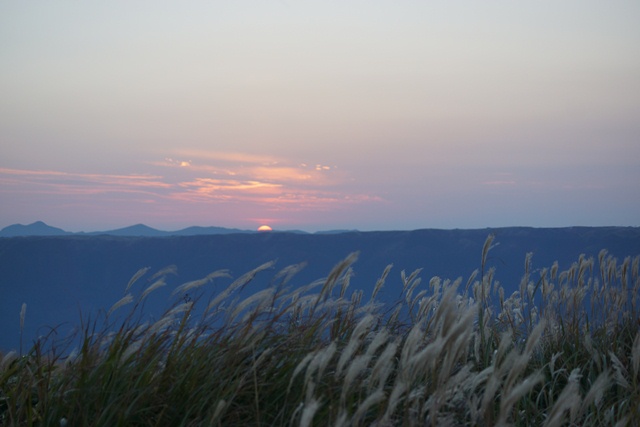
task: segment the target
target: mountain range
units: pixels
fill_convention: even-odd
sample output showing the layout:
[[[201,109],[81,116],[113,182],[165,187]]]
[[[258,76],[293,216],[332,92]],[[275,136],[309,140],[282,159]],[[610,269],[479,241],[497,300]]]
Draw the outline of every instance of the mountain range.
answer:
[[[104,231],[78,232],[77,233],[66,231],[60,228],[50,226],[40,220],[29,225],[15,224],[6,227],[0,230],[0,237],[37,236],[54,236],[87,235],[93,236],[100,235],[123,236],[154,237],[173,236],[207,235],[218,234],[245,233],[253,233],[256,231],[211,226],[207,227],[193,226],[174,231],[165,231],[156,229],[143,224],[138,224],[122,228]]]
[[[167,278],[167,284],[145,300],[145,315],[157,318],[172,300],[171,291],[182,283],[202,278],[215,271],[227,268],[234,279],[267,261],[276,261],[275,267],[258,275],[237,297],[241,298],[270,285],[280,270],[291,265],[305,263],[305,267],[293,277],[290,286],[303,286],[328,275],[333,267],[352,252],[359,252],[348,292],[362,290],[365,299],[388,264],[394,265],[378,298],[382,303],[395,301],[401,293],[401,272],[410,273],[420,268],[421,288],[428,290],[429,280],[435,276],[447,279],[463,278],[463,286],[474,271],[480,268],[482,248],[489,234],[495,235],[496,246],[490,251],[486,268],[495,267],[495,279],[503,285],[508,296],[518,288],[523,275],[526,253],[533,253],[532,281],[537,279],[542,270],[557,261],[560,271],[567,269],[583,255],[597,259],[593,272],[598,273],[597,258],[602,248],[621,261],[628,256],[640,256],[640,227],[588,227],[542,228],[514,227],[468,230],[448,230],[428,229],[408,231],[342,232],[333,233],[257,232],[234,232],[198,235],[202,228],[189,228],[181,231],[195,235],[175,235],[142,236],[138,233],[154,230],[142,225],[120,230],[120,235],[80,233],[74,234],[38,223],[26,227],[38,236],[24,236],[25,229],[7,227],[3,230],[17,237],[0,237],[0,325],[0,350],[17,348],[20,341],[20,314],[22,303],[27,304],[23,335],[26,348],[37,337],[52,333],[65,336],[89,316],[93,319],[123,297],[128,280],[141,268],[150,267],[149,273],[128,291],[138,296],[147,285],[152,274],[170,265],[176,265],[177,274]],[[224,289],[233,279],[220,278],[200,290],[209,298]]]
[[[259,233],[255,230],[251,230],[210,226],[191,226],[186,228],[173,231],[166,231],[153,228],[143,224],[138,224],[122,228],[102,231],[80,232],[70,232],[56,227],[50,226],[41,221],[37,221],[28,225],[18,224],[14,224],[0,229],[0,237],[39,236],[58,236],[81,235],[97,236],[100,235],[150,237],[183,236],[227,234],[248,233]],[[356,230],[328,230],[315,232],[315,234],[335,234],[345,232],[358,231]],[[299,230],[287,230],[283,232],[303,234],[307,234],[307,232]]]

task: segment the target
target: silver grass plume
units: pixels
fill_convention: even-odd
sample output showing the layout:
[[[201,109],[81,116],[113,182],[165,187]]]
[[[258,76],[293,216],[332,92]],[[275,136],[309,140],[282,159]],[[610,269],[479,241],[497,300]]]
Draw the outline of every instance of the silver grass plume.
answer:
[[[185,283],[179,286],[172,292],[172,296],[179,293],[183,293],[211,282],[213,279],[221,277],[231,277],[227,269],[215,271],[209,274],[204,278],[188,282]]]
[[[132,285],[150,269],[150,267],[145,267],[140,269],[132,276],[127,285],[125,290],[125,294],[128,292]]]
[[[121,307],[130,303],[133,302],[133,297],[131,294],[127,294],[113,305],[108,312],[108,315],[110,315],[116,310]]]

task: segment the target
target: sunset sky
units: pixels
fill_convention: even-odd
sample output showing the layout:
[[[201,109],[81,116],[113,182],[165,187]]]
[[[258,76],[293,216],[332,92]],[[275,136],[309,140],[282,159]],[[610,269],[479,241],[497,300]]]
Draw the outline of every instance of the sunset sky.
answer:
[[[130,1],[88,2],[17,1],[0,3],[0,227],[40,220],[71,231],[103,230],[141,223],[169,231],[196,224],[253,229],[264,223],[276,229],[323,230],[349,228],[376,230],[431,228],[472,228],[504,226],[640,225],[640,1],[293,1],[211,1]]]

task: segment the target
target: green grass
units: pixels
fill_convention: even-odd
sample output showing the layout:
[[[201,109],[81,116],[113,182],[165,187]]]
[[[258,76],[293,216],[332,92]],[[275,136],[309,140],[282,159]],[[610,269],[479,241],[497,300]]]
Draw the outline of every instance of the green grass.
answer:
[[[309,425],[378,426],[506,425],[525,426],[627,426],[640,419],[640,274],[640,257],[619,262],[602,251],[597,260],[581,257],[568,271],[559,272],[557,264],[534,277],[528,255],[519,291],[507,296],[485,263],[494,238],[488,237],[477,273],[464,282],[434,278],[422,284],[418,272],[400,275],[403,297],[393,306],[379,304],[374,296],[391,279],[390,266],[382,271],[371,300],[348,288],[355,254],[342,261],[323,279],[303,287],[289,285],[300,266],[290,266],[275,275],[272,287],[241,300],[237,293],[258,274],[269,274],[274,264],[265,264],[235,280],[225,291],[209,296],[207,285],[227,272],[220,271],[175,289],[175,302],[160,319],[150,324],[140,321],[146,295],[163,285],[170,268],[150,276],[151,285],[137,296],[129,292],[150,272],[141,269],[126,287],[125,297],[101,318],[83,322],[79,346],[69,354],[68,342],[44,337],[23,355],[15,352],[0,355],[0,424],[20,426],[236,426]],[[186,292],[200,296],[189,302]]]

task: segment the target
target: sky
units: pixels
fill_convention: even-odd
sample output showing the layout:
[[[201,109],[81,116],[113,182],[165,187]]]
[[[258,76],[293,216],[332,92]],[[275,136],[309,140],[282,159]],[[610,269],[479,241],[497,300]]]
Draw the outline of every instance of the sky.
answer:
[[[640,4],[634,1],[339,1],[115,1],[105,2],[0,2],[0,228],[16,223],[26,224],[39,220],[70,231],[106,230],[141,223],[168,231],[192,225],[254,229],[265,223],[276,229],[327,230],[336,229],[391,230],[517,226],[547,227],[620,225],[640,226]]]

